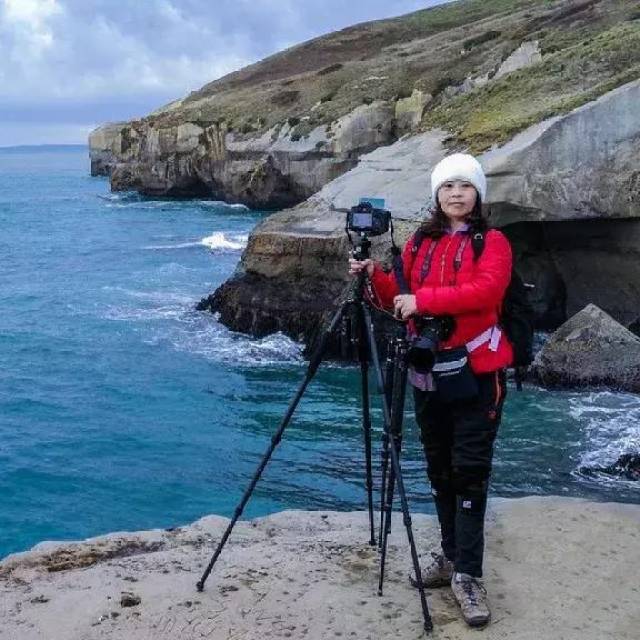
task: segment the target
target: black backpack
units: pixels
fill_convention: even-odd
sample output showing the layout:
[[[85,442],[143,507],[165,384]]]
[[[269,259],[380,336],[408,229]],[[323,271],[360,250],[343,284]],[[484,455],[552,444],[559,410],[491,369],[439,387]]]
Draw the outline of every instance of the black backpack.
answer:
[[[514,265],[512,269],[511,280],[506,292],[500,315],[500,324],[512,345],[514,353],[514,361],[512,365],[516,371],[516,382],[520,390],[525,368],[529,366],[533,360],[534,311],[528,296],[528,290],[532,286],[525,284]],[[471,242],[474,255],[474,262],[478,260],[484,250],[485,242],[485,233],[477,232],[472,235]],[[427,236],[419,229],[414,235],[413,239],[412,256],[415,257],[423,241]]]

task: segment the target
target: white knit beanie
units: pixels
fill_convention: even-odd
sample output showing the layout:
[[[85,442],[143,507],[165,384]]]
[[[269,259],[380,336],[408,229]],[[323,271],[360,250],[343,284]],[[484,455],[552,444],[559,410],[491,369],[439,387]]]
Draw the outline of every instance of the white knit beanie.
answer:
[[[437,164],[433,170],[431,176],[432,198],[434,206],[437,202],[437,193],[439,188],[446,182],[456,180],[462,180],[471,183],[476,189],[482,201],[484,201],[486,196],[487,184],[486,178],[483,170],[479,162],[472,156],[467,154],[456,153],[446,157]]]

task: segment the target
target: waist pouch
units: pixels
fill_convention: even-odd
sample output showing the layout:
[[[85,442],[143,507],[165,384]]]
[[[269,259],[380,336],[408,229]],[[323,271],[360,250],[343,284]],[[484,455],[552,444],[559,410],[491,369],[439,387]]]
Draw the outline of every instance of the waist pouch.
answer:
[[[437,352],[436,363],[433,368],[432,372],[438,397],[443,402],[450,402],[474,399],[479,395],[479,390],[477,380],[470,366],[469,355],[466,346],[456,348],[444,350]]]

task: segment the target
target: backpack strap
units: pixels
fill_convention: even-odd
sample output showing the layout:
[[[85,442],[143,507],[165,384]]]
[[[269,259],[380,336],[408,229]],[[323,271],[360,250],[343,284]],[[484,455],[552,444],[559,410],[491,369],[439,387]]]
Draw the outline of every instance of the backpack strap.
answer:
[[[465,235],[458,247],[454,261],[454,270],[456,274],[460,270],[462,262],[462,257],[469,240],[469,236]]]
[[[420,277],[419,282],[422,283],[427,276],[430,271],[431,266],[434,252],[438,242],[437,240],[432,239],[426,256],[421,269]]]

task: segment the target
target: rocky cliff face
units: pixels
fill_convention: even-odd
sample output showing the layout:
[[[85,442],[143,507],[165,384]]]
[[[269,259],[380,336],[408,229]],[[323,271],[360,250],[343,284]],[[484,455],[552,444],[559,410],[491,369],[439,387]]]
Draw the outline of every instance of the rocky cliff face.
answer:
[[[526,280],[536,285],[533,295],[540,328],[553,329],[592,301],[625,325],[635,324],[640,316],[640,192],[636,146],[640,137],[640,113],[633,107],[640,98],[640,80],[628,84],[579,109],[530,128],[504,146],[480,156],[489,180],[488,206],[493,224],[502,227],[513,243],[518,266]],[[259,334],[279,329],[296,338],[312,335],[325,310],[332,309],[347,284],[346,263],[349,248],[344,231],[344,215],[334,210],[354,205],[360,196],[384,197],[395,218],[398,242],[404,242],[424,214],[431,167],[445,154],[446,132],[434,131],[403,140],[364,156],[357,167],[324,187],[320,192],[298,207],[271,216],[253,231],[237,274],[203,304],[220,312],[223,322],[238,330]],[[388,240],[374,242],[374,255],[383,260],[387,258]]]
[[[379,101],[369,105],[363,105],[329,126],[317,126],[301,139],[292,134],[292,123],[270,129],[259,137],[249,137],[230,131],[226,123],[183,122],[160,127],[144,120],[101,128],[92,133],[90,140],[92,168],[93,175],[110,175],[112,190],[136,190],[146,195],[180,196],[189,197],[206,195],[231,202],[241,202],[253,208],[280,208],[290,206],[306,199],[326,184],[355,165],[360,155],[393,141],[395,123],[393,105]]]

